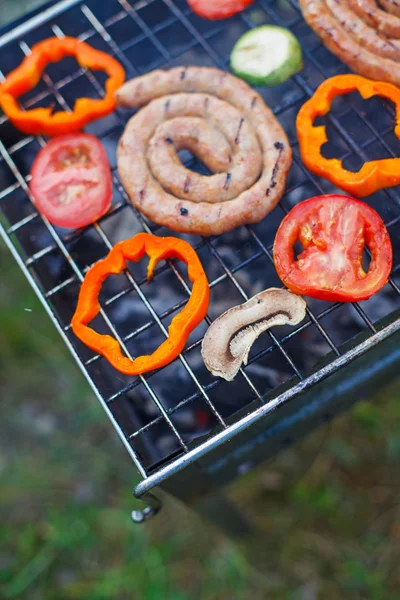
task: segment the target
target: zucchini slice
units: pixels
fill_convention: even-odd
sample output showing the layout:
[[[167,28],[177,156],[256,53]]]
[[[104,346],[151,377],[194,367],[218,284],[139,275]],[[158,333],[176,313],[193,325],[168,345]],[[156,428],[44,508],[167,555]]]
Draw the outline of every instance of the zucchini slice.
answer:
[[[230,58],[231,70],[239,77],[256,86],[273,86],[281,83],[302,69],[303,64],[301,47],[296,37],[287,29],[271,25],[265,25],[251,30],[243,35],[234,46]]]

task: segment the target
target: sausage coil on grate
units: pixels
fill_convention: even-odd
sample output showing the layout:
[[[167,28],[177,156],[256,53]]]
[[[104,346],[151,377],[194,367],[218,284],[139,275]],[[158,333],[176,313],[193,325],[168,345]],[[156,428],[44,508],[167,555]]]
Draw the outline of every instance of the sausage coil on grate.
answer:
[[[380,3],[383,8],[388,12],[396,16],[400,17],[400,1],[398,0],[380,0]]]
[[[357,16],[351,10],[346,2],[339,0],[299,0],[301,9],[304,17],[309,26],[314,30],[327,48],[354,71],[368,78],[393,83],[400,86],[400,48],[399,39],[386,39],[378,34],[373,28],[365,25],[365,30]],[[394,19],[393,15],[389,15],[390,19]]]
[[[368,25],[358,16],[353,11],[349,5],[348,0],[325,0],[326,5],[340,25],[353,40],[362,47],[377,55],[399,62],[400,60],[400,39],[383,37],[373,28]]]
[[[241,80],[218,69],[202,67],[179,67],[164,71],[158,70],[127,82],[116,94],[118,104],[125,107],[136,108],[146,105],[130,119],[120,140],[117,153],[119,174],[134,206],[153,221],[176,231],[206,235],[223,233],[245,223],[259,222],[275,207],[283,193],[287,174],[291,164],[291,151],[286,135],[272,112],[264,103],[262,97]],[[204,176],[183,167],[177,152],[183,147],[191,151],[215,174]]]
[[[389,37],[400,38],[400,18],[388,13],[381,9],[376,0],[349,0],[350,7],[368,24],[382,34]]]

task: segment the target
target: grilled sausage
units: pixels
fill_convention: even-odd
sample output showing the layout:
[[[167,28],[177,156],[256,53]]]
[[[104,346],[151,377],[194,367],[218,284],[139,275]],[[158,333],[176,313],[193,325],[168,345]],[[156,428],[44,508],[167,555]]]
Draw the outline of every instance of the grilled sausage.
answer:
[[[400,38],[400,18],[386,12],[380,8],[375,0],[349,0],[349,6],[367,23],[385,36],[395,38]]]
[[[120,177],[135,207],[153,221],[176,231],[206,235],[217,234],[230,230],[244,223],[258,222],[275,207],[284,190],[286,178],[291,162],[291,150],[285,134],[275,117],[259,95],[244,82],[229,74],[217,69],[201,67],[180,67],[165,71],[155,71],[127,82],[116,94],[117,102],[122,106],[134,108],[147,104],[129,120],[118,147],[118,168]],[[206,177],[185,168],[180,162],[177,151],[183,147],[191,150],[216,174]]]
[[[378,55],[400,62],[400,39],[390,39],[382,37],[377,31],[368,25],[350,8],[347,0],[325,0],[327,6],[341,26],[353,40],[363,47]]]
[[[328,49],[346,64],[354,71],[366,77],[377,80],[387,81],[400,86],[400,65],[393,60],[379,56],[362,47],[353,39],[339,22],[327,5],[324,0],[299,0],[300,6],[304,17],[306,21],[317,34]]]
[[[380,3],[385,10],[390,13],[396,16],[400,17],[400,1],[398,0],[380,0]]]

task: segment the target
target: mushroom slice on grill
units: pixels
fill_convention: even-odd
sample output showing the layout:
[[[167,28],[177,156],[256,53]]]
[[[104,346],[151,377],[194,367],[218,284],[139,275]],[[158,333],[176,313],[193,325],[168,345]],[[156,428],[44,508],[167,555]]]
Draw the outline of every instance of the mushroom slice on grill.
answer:
[[[284,289],[271,288],[259,293],[243,304],[233,307],[224,313],[214,321],[205,334],[202,346],[202,356],[207,369],[214,375],[219,376],[229,381],[233,380],[239,370],[242,363],[247,364],[248,355],[252,345],[261,333],[273,326],[280,325],[296,325],[305,318],[306,304],[303,298]]]

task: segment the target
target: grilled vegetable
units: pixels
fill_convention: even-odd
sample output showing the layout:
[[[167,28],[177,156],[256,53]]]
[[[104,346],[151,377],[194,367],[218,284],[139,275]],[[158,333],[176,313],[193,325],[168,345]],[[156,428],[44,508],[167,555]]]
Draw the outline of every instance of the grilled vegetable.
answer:
[[[262,86],[273,86],[281,83],[302,69],[303,64],[301,47],[296,37],[287,29],[271,25],[266,25],[254,29],[243,35],[234,46],[230,59],[231,69],[236,75],[255,85]]]
[[[85,132],[55,137],[38,153],[32,166],[30,188],[36,207],[51,223],[61,227],[70,228],[79,228],[88,225],[106,213],[110,206],[112,198],[112,188],[111,173],[105,149],[99,140]]]
[[[188,3],[194,13],[204,18],[211,20],[225,19],[237,13],[242,11],[255,0],[188,0]]]
[[[274,261],[277,272],[283,283],[295,293],[330,301],[352,301],[365,300],[380,290],[387,281],[391,270],[392,262],[392,248],[388,232],[379,214],[366,204],[350,197],[335,195],[325,195],[312,198],[298,204],[286,215],[277,232],[274,244]],[[363,252],[367,247],[372,255],[369,267],[366,271],[363,266]],[[294,244],[299,241],[304,249],[296,259],[294,255]]]
[[[122,84],[125,78],[125,72],[121,65],[112,57],[106,53],[96,49],[84,42],[72,37],[57,38],[53,37],[33,45],[31,52],[15,70],[11,72],[0,86],[0,106],[13,124],[24,133],[54,136],[79,131],[89,122],[104,116],[113,111],[116,105],[114,93]],[[32,89],[40,80],[42,73],[49,63],[58,61],[67,56],[74,56],[81,67],[97,70],[104,70],[108,76],[105,86],[105,97],[100,99],[86,98],[77,98],[72,112],[61,111],[53,113],[51,108],[37,108],[23,111],[17,102],[17,98]]]
[[[319,116],[327,115],[334,98],[357,90],[365,100],[377,95],[392,101],[396,108],[397,118],[394,132],[400,140],[400,89],[389,83],[372,81],[356,75],[348,74],[335,76],[323,82],[312,97],[302,106],[297,116],[296,125],[302,159],[306,167],[318,175],[326,178],[341,189],[361,197],[369,195],[380,189],[400,184],[400,158],[383,159],[366,162],[358,172],[349,171],[343,168],[341,160],[325,158],[321,153],[321,147],[327,140],[325,125],[313,127],[314,120]]]
[[[206,366],[211,373],[230,381],[236,376],[242,363],[247,364],[248,355],[252,345],[261,334],[273,326],[290,324],[295,325],[301,322],[305,317],[306,303],[302,298],[283,289],[271,288],[256,295],[242,305],[235,306],[224,313],[214,321],[205,334],[202,346],[202,355]]]
[[[115,369],[127,375],[138,375],[165,366],[175,359],[183,349],[191,331],[198,326],[205,316],[209,305],[209,287],[206,275],[197,254],[188,243],[180,239],[172,237],[163,238],[148,234],[141,233],[130,239],[116,244],[105,259],[99,261],[88,271],[82,284],[78,300],[78,305],[72,320],[72,328],[75,335],[87,346],[106,358]],[[127,261],[139,261],[146,253],[150,259],[148,267],[148,281],[152,279],[154,270],[158,262],[170,258],[179,258],[188,265],[188,277],[193,283],[192,293],[184,309],[173,318],[168,329],[168,337],[151,355],[141,356],[132,360],[124,355],[117,340],[108,335],[102,335],[87,326],[100,312],[98,297],[103,282],[110,274],[117,274],[125,270]]]

